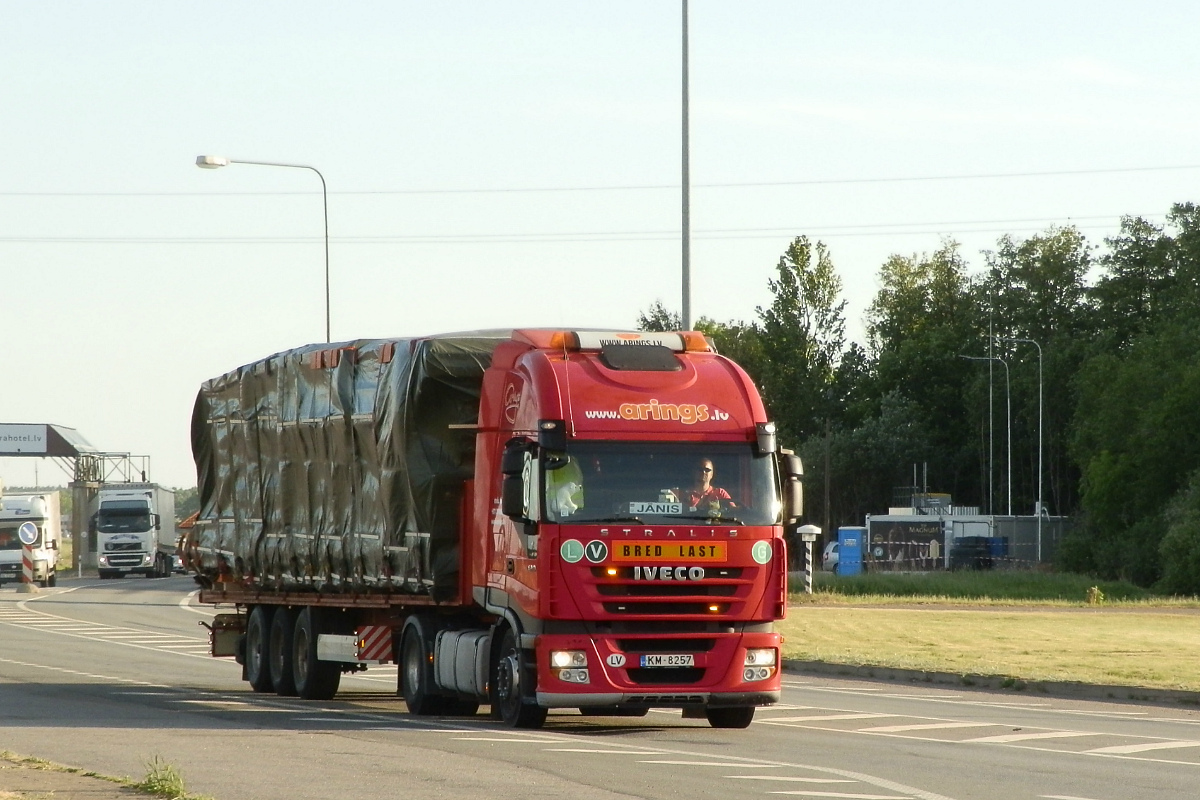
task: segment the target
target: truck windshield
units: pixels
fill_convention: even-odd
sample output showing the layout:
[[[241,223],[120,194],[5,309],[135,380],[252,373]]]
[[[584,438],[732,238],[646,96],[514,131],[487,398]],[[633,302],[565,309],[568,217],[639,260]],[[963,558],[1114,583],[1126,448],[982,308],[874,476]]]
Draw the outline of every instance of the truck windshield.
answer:
[[[18,534],[20,523],[0,523],[0,550],[21,550],[23,546]],[[39,539],[37,544],[40,544],[40,530],[39,533]]]
[[[117,500],[102,503],[98,514],[97,525],[98,531],[102,533],[133,532],[145,532],[151,530],[151,519],[148,506],[144,501],[130,500]]]
[[[773,525],[780,521],[781,506],[773,455],[761,455],[748,443],[578,442],[572,442],[564,464],[543,470],[545,520],[553,522],[594,523],[601,522],[668,525],[691,521],[737,525]]]

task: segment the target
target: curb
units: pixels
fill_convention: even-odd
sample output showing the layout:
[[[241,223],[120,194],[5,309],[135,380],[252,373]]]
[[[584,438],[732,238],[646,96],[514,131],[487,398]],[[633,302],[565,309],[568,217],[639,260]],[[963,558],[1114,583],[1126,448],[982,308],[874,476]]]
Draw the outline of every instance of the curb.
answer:
[[[976,674],[964,674],[905,669],[871,665],[859,665],[786,659],[783,663],[783,670],[788,673],[830,676],[881,681],[928,684],[983,691],[1021,692],[1061,698],[1146,703],[1162,705],[1185,705],[1200,706],[1200,692],[1124,685],[1108,685],[1066,681],[1026,680],[1009,676]]]

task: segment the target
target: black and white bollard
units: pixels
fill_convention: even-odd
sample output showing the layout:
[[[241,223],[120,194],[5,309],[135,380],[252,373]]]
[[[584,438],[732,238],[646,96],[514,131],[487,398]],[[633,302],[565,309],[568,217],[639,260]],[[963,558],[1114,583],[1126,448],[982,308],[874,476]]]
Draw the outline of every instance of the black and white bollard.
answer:
[[[813,594],[813,544],[820,535],[821,531],[819,527],[811,525],[803,525],[798,530],[805,547],[805,563],[804,590],[806,594]]]

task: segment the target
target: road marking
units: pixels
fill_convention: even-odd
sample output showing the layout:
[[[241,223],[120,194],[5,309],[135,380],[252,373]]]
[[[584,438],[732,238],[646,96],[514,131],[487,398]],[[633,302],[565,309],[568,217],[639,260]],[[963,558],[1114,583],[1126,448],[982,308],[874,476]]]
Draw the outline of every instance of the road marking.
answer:
[[[1108,747],[1084,751],[1088,754],[1130,754],[1158,750],[1196,747],[1200,746],[1200,741],[1165,741],[1160,742]]]
[[[763,722],[803,722],[837,720],[874,719],[885,718],[895,718],[902,715],[879,713],[844,713],[841,714],[809,715],[805,716],[777,717],[759,720]]]
[[[1097,732],[1057,731],[1047,731],[1038,733],[1011,734],[983,737],[962,740],[962,743],[1005,743],[1045,739],[1093,736],[1104,735]]]
[[[798,796],[834,798],[842,798],[846,800],[912,800],[910,795],[885,795],[850,793],[828,792],[795,790],[787,791],[780,790],[769,792],[771,794],[778,794]]]
[[[1076,796],[1054,795],[1044,795],[1039,797],[1048,800],[1095,800],[1092,798],[1087,798]]]
[[[857,732],[868,733],[895,733],[911,731],[924,731],[946,729],[954,729],[978,727],[997,727],[997,723],[983,722],[943,722],[939,723],[916,724],[860,728]]]
[[[612,749],[563,748],[545,748],[546,752],[582,753],[585,754],[612,754],[642,756],[651,755],[661,755],[665,753],[655,752],[639,751]]]
[[[702,761],[680,760],[645,760],[637,763],[671,765],[715,767],[747,769],[745,768],[760,768],[767,769],[780,768],[781,765],[773,764],[731,763],[710,762]]]
[[[494,742],[517,743],[533,743],[542,744],[555,743],[555,739],[523,739],[500,737],[453,737],[453,740],[462,741]]]
[[[832,778],[816,778],[785,776],[763,775],[729,775],[731,776],[722,776],[727,779],[734,779],[757,780],[787,782],[820,783],[854,783],[858,781],[848,779]]]

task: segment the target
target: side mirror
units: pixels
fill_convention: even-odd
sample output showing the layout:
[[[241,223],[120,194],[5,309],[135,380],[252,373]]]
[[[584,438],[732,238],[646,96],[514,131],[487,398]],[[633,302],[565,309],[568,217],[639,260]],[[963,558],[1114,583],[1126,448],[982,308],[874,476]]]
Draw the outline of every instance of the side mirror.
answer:
[[[803,515],[803,469],[801,459],[793,453],[786,451],[780,451],[784,517],[787,524],[794,524]]]
[[[507,443],[501,459],[501,471],[503,475],[501,490],[501,510],[504,515],[521,522],[530,522],[530,495],[531,487],[528,486],[535,447],[532,442],[521,438],[514,438]]]
[[[159,530],[161,527],[161,518],[159,514],[151,514],[151,519],[154,530]]]

